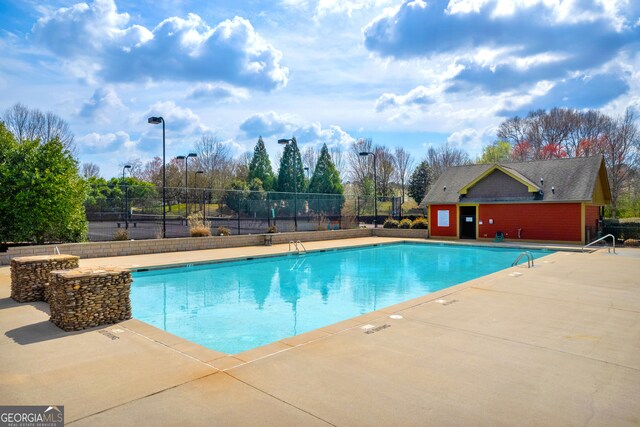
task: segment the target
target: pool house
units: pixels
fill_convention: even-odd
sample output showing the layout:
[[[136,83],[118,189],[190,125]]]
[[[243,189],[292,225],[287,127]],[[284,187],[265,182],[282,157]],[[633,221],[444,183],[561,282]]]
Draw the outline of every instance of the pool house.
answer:
[[[428,209],[429,221],[429,235],[435,238],[522,241],[535,242],[583,244],[593,239],[599,229],[599,225],[604,213],[604,206],[611,202],[611,194],[603,156],[507,163],[468,165],[448,168],[435,182],[420,205]]]

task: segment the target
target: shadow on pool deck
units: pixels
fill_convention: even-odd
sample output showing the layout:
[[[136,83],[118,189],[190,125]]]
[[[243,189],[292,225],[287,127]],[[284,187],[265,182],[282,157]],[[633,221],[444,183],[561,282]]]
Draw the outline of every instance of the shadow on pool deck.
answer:
[[[61,333],[53,339],[29,339],[24,336],[54,337],[46,325],[48,315],[28,303],[0,309],[0,403],[42,405],[54,402],[65,405],[66,422],[76,425],[303,425],[640,425],[640,264],[637,258],[622,251],[620,256],[606,254],[556,253],[536,262],[536,268],[515,267],[356,319],[318,330],[306,340],[285,339],[250,355],[227,356],[208,350],[135,320],[76,334]],[[200,259],[260,255],[270,249],[255,247],[154,257],[158,263],[175,262],[177,257]],[[145,256],[108,259],[109,264],[134,265],[153,260]],[[0,268],[0,299],[9,295],[9,280]],[[305,244],[310,250],[330,246],[338,242]],[[382,239],[354,239],[352,244],[362,244]],[[96,264],[102,260],[81,260],[81,264]],[[363,321],[375,328],[361,330]],[[274,245],[272,253],[287,250]],[[390,319],[392,312],[403,317]]]

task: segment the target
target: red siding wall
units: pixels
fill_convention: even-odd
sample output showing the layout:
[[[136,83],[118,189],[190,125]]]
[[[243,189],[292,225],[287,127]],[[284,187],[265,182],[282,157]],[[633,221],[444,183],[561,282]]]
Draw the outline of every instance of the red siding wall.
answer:
[[[431,236],[438,237],[457,237],[457,210],[456,205],[430,205],[429,212],[429,222],[431,226]],[[439,210],[449,210],[449,227],[442,227],[438,226],[437,218]]]
[[[479,237],[493,238],[498,230],[504,232],[507,239],[518,239],[518,229],[522,228],[522,240],[531,240],[570,241],[580,242],[582,238],[581,215],[581,203],[560,203],[556,204],[510,204],[480,205],[478,219],[483,221],[483,225],[479,225]],[[489,224],[489,219],[493,219],[493,224]]]
[[[597,226],[597,222],[599,218],[599,206],[586,205],[585,216],[585,226],[592,227],[593,227]]]

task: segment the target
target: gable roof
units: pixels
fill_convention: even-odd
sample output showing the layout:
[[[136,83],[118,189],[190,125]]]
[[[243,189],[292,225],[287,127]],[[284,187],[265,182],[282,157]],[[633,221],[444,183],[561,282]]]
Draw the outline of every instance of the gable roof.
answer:
[[[497,163],[483,172],[470,182],[459,190],[458,193],[461,195],[466,195],[469,189],[474,186],[496,170],[498,170],[502,172],[508,176],[526,186],[529,192],[536,192],[540,191],[540,187],[539,187],[517,171],[517,170],[504,166],[498,164]]]
[[[594,190],[600,176],[604,176],[603,183],[606,201],[610,200],[609,184],[605,174],[600,174],[601,169],[605,170],[603,157],[599,155],[594,157],[545,160],[496,164],[466,165],[447,168],[432,186],[419,206],[424,207],[428,204],[452,204],[464,202],[521,201],[550,202],[587,202],[592,200]],[[528,188],[530,197],[514,199],[502,198],[484,199],[473,199],[467,198],[468,190],[496,170],[505,173]],[[534,187],[539,188],[534,192]]]

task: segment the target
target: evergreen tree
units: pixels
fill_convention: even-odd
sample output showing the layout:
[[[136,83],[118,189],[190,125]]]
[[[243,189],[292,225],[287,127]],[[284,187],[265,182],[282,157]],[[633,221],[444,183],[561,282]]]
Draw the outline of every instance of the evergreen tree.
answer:
[[[427,193],[431,184],[432,172],[428,162],[425,160],[418,165],[411,176],[409,182],[408,193],[419,205]]]
[[[249,166],[249,170],[247,182],[251,183],[256,178],[262,182],[262,188],[266,191],[271,191],[275,189],[275,177],[268,154],[265,147],[262,137],[260,136],[254,149],[254,153]]]
[[[326,144],[323,144],[309,187],[309,193],[318,193],[336,195],[336,197],[321,198],[316,197],[317,201],[315,204],[316,209],[338,213],[344,203],[344,199],[343,195],[344,191],[339,174],[331,158]]]
[[[71,154],[57,137],[43,142],[39,140],[23,140],[18,143],[0,122],[0,219],[0,242],[32,242],[40,244],[47,242],[83,241],[86,237],[87,223],[83,203],[85,199],[86,189],[85,183],[78,173],[78,164]]]
[[[291,142],[286,145],[280,163],[277,185],[280,192],[298,193],[305,192],[305,176],[300,151],[299,151],[295,137],[293,137]]]
[[[341,182],[339,174],[332,160],[327,147],[326,144],[323,144],[320,155],[316,164],[312,178],[309,187],[309,192],[312,193],[337,194],[343,194],[344,190]]]

